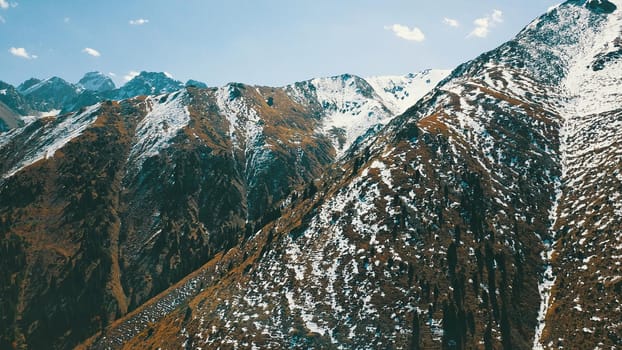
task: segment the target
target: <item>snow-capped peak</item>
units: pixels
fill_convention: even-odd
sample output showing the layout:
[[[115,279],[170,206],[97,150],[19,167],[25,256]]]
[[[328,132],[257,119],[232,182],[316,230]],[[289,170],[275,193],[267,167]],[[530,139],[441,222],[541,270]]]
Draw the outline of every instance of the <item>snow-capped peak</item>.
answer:
[[[122,99],[142,95],[157,95],[176,91],[184,87],[184,83],[171,78],[169,74],[161,72],[150,72],[142,71],[141,73],[133,78],[118,90],[117,98]]]
[[[384,125],[413,105],[449,74],[450,70],[427,70],[420,73],[401,76],[379,76],[365,79],[354,75],[348,74],[326,78],[318,78],[305,82],[292,85],[285,88],[290,96],[295,100],[302,101],[309,98],[315,98],[324,112],[323,126],[320,132],[327,135],[333,139],[333,145],[337,152],[337,156],[341,156],[357,139],[373,127]]]
[[[110,77],[100,72],[87,72],[80,80],[77,85],[87,90],[99,92],[109,91],[115,89],[115,85]]]

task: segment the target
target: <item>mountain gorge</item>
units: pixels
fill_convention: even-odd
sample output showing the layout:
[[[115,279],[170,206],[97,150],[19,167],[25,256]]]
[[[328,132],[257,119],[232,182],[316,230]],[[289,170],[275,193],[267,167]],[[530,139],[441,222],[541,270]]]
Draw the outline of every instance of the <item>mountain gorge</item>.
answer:
[[[349,74],[306,81],[279,88],[232,83],[218,89],[169,81],[166,73],[143,73],[122,88],[95,92],[97,101],[60,115],[20,118],[34,104],[25,93],[47,81],[30,81],[19,87],[1,86],[0,103],[14,112],[0,139],[0,348],[167,349],[255,348],[414,349],[613,349],[622,346],[622,270],[620,263],[622,232],[622,93],[622,1],[574,0],[558,5],[525,27],[514,39],[450,71],[435,70],[404,76],[362,78]],[[55,106],[41,94],[36,96],[46,108]],[[82,83],[81,87],[106,85]]]

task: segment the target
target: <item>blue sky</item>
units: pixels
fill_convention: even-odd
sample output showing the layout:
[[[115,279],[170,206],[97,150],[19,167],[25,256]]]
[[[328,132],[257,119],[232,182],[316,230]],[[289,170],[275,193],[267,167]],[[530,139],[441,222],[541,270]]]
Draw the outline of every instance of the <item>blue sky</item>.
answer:
[[[16,85],[29,77],[46,78],[55,75],[75,83],[85,72],[97,70],[112,75],[118,86],[134,71],[167,71],[182,82],[192,77],[216,87],[232,81],[265,85],[281,85],[314,77],[349,73],[363,76],[401,74],[432,68],[451,68],[512,38],[517,32],[559,0],[475,0],[469,1],[359,0],[131,0],[88,1],[84,0],[0,0],[0,79]]]

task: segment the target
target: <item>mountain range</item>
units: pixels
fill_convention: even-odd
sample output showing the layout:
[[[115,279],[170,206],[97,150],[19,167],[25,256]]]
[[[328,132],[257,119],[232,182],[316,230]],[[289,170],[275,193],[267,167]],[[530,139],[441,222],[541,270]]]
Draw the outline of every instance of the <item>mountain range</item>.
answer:
[[[59,77],[53,77],[43,80],[32,78],[25,81],[16,88],[4,82],[0,82],[0,86],[4,92],[0,100],[14,114],[25,116],[31,116],[52,115],[68,113],[104,100],[117,100],[134,97],[141,95],[150,95],[176,91],[182,88],[184,84],[174,79],[169,74],[143,71],[127,82],[124,86],[117,88],[110,77],[100,72],[88,72],[75,84],[70,83]],[[0,120],[8,119],[5,113],[0,114]]]
[[[514,39],[450,71],[434,70],[405,76],[365,78],[349,75],[315,79],[277,88],[232,83],[213,89],[196,82],[170,84],[165,73],[141,73],[141,78],[105,96],[93,91],[96,103],[77,107],[58,80],[28,81],[16,88],[2,84],[1,104],[6,131],[0,137],[0,347],[23,349],[206,349],[210,348],[459,349],[614,349],[622,346],[622,267],[622,155],[622,13],[620,0],[573,0],[556,6],[526,26]],[[67,113],[21,117],[37,109],[67,109]],[[74,91],[107,85],[84,82]]]
[[[233,83],[219,88],[205,88],[174,86],[175,91],[120,100],[104,100],[72,112],[22,118],[25,125],[0,135],[1,178],[0,183],[0,221],[8,243],[5,263],[13,267],[2,282],[8,287],[4,300],[3,339],[11,339],[28,348],[46,348],[50,339],[55,339],[54,347],[69,347],[138,306],[222,252],[233,247],[274,218],[277,204],[295,188],[310,183],[353,143],[374,132],[433,87],[450,72],[437,70],[402,76],[372,78],[377,91],[364,79],[351,75],[315,79],[278,88]],[[143,73],[120,89],[144,92],[145,87],[173,88],[164,73]],[[69,85],[58,79],[23,84],[17,89],[33,95],[32,91],[57,91]],[[19,273],[31,269],[38,272],[35,277]]]

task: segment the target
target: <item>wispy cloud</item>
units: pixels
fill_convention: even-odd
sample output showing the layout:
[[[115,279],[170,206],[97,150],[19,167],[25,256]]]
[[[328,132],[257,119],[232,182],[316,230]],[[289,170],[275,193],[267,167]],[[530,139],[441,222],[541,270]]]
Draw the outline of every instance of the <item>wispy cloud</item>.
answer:
[[[443,23],[451,27],[459,27],[459,21],[458,21],[455,19],[453,19],[445,17],[443,20]]]
[[[87,47],[82,50],[82,52],[94,57],[99,57],[101,56],[100,52],[92,48]]]
[[[416,27],[410,28],[407,26],[399,24],[394,24],[390,26],[384,26],[385,30],[390,30],[397,36],[403,39],[411,41],[421,42],[425,40],[425,35],[420,29]]]
[[[65,17],[63,20],[64,23],[69,23],[70,21],[70,17]]]
[[[11,47],[8,51],[14,56],[26,59],[35,59],[39,56],[29,54],[25,48],[19,48]]]
[[[149,23],[149,20],[147,19],[140,18],[138,19],[133,19],[129,21],[129,24],[134,25],[143,25]]]
[[[135,71],[134,71],[127,72],[129,73],[122,78],[126,81],[129,81],[135,77],[139,75],[139,72]]]
[[[501,10],[497,10],[495,9],[492,14],[491,17],[493,21],[494,22],[498,23],[502,23],[503,21],[503,14]]]
[[[18,3],[14,2],[10,3],[6,0],[0,0],[0,9],[4,10],[8,10],[10,8],[8,7],[14,8],[18,6]],[[5,24],[6,22],[5,18],[2,16],[0,16],[0,24]]]
[[[490,32],[490,29],[496,26],[496,24],[503,22],[503,15],[502,11],[494,9],[491,14],[484,17],[475,19],[474,21],[475,27],[470,33],[467,37],[476,37],[483,38],[487,37]]]

